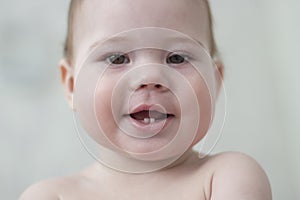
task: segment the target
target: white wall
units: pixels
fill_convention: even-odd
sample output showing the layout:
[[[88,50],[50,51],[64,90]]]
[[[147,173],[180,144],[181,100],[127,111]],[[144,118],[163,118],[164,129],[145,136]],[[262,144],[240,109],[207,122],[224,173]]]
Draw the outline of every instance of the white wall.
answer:
[[[265,3],[274,4],[273,8],[269,13],[267,19],[270,29],[269,29],[271,57],[272,62],[275,69],[276,76],[277,96],[280,102],[280,120],[284,128],[284,132],[282,132],[287,150],[285,158],[290,160],[291,168],[292,172],[299,172],[297,173],[291,173],[291,176],[296,178],[293,179],[297,190],[300,184],[300,148],[299,146],[300,138],[300,81],[299,77],[300,71],[299,57],[300,33],[300,27],[299,23],[300,15],[299,11],[300,5],[300,1],[293,0],[286,2],[277,0],[275,1],[269,1]],[[298,200],[300,197],[298,191]]]
[[[262,1],[244,0],[232,0],[222,1],[212,0],[212,7],[215,18],[216,33],[219,46],[225,65],[225,81],[228,99],[228,114],[223,135],[215,150],[220,151],[232,149],[248,153],[258,160],[269,176],[272,186],[274,199],[300,199],[299,186],[300,175],[299,160],[300,149],[298,143],[300,139],[299,117],[300,113],[300,82],[297,76],[300,72],[299,65],[296,58],[299,53],[298,47],[300,43],[299,34],[299,26],[297,22],[300,17],[299,13],[300,1],[276,1],[266,0]]]
[[[270,179],[275,200],[286,199],[300,199],[299,186],[300,188],[300,151],[298,146],[300,127],[299,122],[300,116],[300,82],[298,76],[300,72],[298,61],[299,29],[298,25],[300,2],[296,0],[281,1],[277,0],[229,0],[223,1],[211,0],[215,23],[216,38],[225,64],[225,82],[228,101],[226,122],[223,134],[214,151],[218,152],[228,150],[242,151],[254,157],[266,171]],[[57,64],[61,54],[66,22],[67,0],[11,1],[0,0],[0,110],[0,165],[0,191],[2,199],[15,199],[29,184],[45,178],[71,173],[78,170],[92,161],[78,141],[73,126],[72,115],[63,99],[58,77]]]
[[[62,94],[58,76],[58,61],[61,55],[66,23],[67,0],[38,0],[20,1],[16,0],[8,1],[0,0],[0,131],[0,189],[1,199],[16,199],[28,185],[39,180],[76,171],[83,167],[92,160],[84,150],[77,138],[73,127],[72,116]]]

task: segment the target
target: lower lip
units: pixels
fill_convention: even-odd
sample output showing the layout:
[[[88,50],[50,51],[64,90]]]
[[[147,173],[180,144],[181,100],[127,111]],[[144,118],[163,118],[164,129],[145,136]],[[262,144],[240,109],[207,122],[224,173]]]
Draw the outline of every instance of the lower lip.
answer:
[[[138,129],[141,133],[149,135],[147,134],[151,133],[153,136],[158,134],[163,131],[174,118],[173,116],[167,118],[163,120],[159,120],[153,123],[146,124],[139,120],[136,120],[128,116],[130,120],[134,127]]]

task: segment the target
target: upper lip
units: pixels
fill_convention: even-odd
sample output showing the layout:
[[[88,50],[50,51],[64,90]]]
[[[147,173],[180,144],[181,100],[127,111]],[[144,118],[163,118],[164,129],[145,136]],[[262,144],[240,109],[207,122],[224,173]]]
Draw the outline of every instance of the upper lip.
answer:
[[[175,116],[174,115],[171,111],[170,113],[166,108],[164,110],[160,109],[155,109],[157,108],[156,104],[143,104],[136,106],[136,107],[131,110],[130,110],[128,115],[129,115],[143,111],[156,111],[167,115],[171,115]]]

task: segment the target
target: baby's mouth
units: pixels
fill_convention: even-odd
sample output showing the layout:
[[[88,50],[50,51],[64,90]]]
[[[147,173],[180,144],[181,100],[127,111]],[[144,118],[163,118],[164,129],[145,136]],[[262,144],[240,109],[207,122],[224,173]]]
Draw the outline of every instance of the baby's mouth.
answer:
[[[168,119],[169,118],[174,117],[174,115],[172,114],[164,113],[154,110],[141,110],[143,111],[134,112],[136,113],[131,113],[129,116],[133,119],[145,124],[153,124],[153,123]]]

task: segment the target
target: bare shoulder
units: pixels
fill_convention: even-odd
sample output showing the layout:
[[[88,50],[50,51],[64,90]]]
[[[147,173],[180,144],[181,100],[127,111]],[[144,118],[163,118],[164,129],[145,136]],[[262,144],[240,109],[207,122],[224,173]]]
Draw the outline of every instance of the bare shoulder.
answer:
[[[76,175],[62,177],[47,179],[49,180],[44,180],[36,183],[30,186],[23,192],[19,198],[19,200],[58,200],[62,199],[61,195],[69,190],[73,190],[79,186],[80,184],[81,175],[80,174],[76,174]]]
[[[51,179],[38,182],[28,187],[21,195],[19,199],[20,200],[36,200],[40,199],[49,200],[58,200],[60,199],[58,193],[59,195],[59,189],[60,185],[63,185],[63,180],[58,178],[54,179]]]
[[[218,200],[241,200],[239,199],[248,200],[271,200],[272,198],[270,186],[269,181],[264,171],[260,165],[251,157],[245,154],[236,152],[225,152],[227,153],[222,153],[211,156],[207,162],[215,169],[211,178],[211,199]]]

